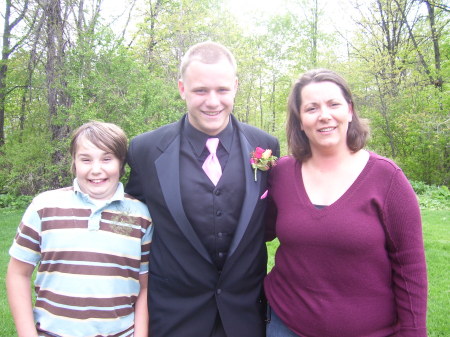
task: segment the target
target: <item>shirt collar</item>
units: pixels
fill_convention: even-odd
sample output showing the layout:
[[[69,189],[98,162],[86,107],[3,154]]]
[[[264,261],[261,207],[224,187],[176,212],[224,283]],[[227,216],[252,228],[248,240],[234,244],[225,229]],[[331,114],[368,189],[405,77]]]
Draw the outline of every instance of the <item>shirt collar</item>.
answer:
[[[219,138],[220,142],[227,152],[230,154],[233,137],[234,127],[231,118],[225,129],[215,136],[210,136],[194,128],[189,122],[187,117],[184,124],[183,132],[188,141],[189,141],[197,156],[200,156],[205,148],[205,145],[208,138]]]
[[[108,204],[113,202],[114,201],[119,201],[124,200],[124,194],[125,196],[123,184],[119,182],[116,190],[113,196],[109,200],[105,200],[105,204]],[[76,195],[83,199],[85,201],[90,201],[92,204],[92,198],[87,194],[81,191],[76,177],[73,182],[74,191]]]

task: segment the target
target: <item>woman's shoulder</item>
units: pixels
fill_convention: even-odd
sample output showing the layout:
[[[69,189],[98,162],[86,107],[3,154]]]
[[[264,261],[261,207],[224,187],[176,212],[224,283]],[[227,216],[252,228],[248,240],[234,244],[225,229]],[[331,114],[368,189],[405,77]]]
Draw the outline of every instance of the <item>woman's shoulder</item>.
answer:
[[[280,157],[276,162],[275,166],[271,168],[270,173],[272,177],[278,176],[279,177],[287,177],[287,176],[291,177],[291,175],[295,173],[295,169],[297,164],[297,161],[292,156],[288,155],[286,156]]]
[[[402,169],[391,159],[380,155],[374,152],[369,151],[370,157],[370,159],[374,164],[377,169],[379,169],[391,171],[397,171]]]
[[[277,165],[284,166],[290,166],[296,163],[296,159],[291,155],[281,156],[277,161]]]

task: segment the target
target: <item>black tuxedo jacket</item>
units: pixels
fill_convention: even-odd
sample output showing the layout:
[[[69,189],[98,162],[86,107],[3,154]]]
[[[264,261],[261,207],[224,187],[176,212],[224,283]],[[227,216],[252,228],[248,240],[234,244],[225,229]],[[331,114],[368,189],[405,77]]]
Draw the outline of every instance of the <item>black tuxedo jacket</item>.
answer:
[[[258,171],[256,183],[250,163],[250,155],[257,146],[267,149],[272,149],[274,155],[279,156],[279,144],[276,138],[254,127],[239,122],[232,116],[232,120],[238,131],[245,170],[245,195],[242,209],[226,262],[221,272],[217,270],[211,258],[186,217],[182,203],[180,189],[179,158],[181,129],[186,117],[185,115],[180,121],[140,135],[131,141],[128,154],[128,162],[132,171],[125,191],[137,197],[148,205],[154,226],[154,230],[149,261],[149,277],[148,300],[150,319],[150,337],[210,337],[218,311],[228,337],[260,337],[265,335],[264,317],[265,307],[263,296],[262,282],[266,272],[267,254],[264,239],[263,219],[265,214],[266,199],[260,199],[266,190],[267,172]],[[194,198],[197,191],[191,191]]]

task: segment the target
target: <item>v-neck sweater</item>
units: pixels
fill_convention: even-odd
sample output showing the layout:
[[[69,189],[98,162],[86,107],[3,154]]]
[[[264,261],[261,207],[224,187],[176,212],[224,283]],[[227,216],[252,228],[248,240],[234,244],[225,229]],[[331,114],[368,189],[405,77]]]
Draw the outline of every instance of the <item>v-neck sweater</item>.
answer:
[[[290,156],[281,158],[269,174],[269,201],[267,234],[269,239],[278,238],[280,245],[276,253],[274,267],[265,279],[265,292],[271,306],[284,323],[299,336],[318,337],[358,337],[362,336],[379,337],[392,335],[417,337],[426,336],[426,315],[427,281],[420,212],[414,191],[400,168],[390,160],[371,152],[369,160],[357,178],[342,196],[332,204],[320,209],[316,208],[309,199],[303,183],[300,163]]]

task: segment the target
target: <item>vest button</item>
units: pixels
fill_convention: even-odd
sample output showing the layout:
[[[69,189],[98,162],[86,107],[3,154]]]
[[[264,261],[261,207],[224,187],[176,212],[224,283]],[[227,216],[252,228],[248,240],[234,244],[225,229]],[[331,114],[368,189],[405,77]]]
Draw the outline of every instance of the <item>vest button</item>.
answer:
[[[222,291],[220,288],[216,290],[216,294],[219,295],[220,295]]]
[[[216,189],[214,192],[215,195],[218,196],[221,194],[221,193],[220,189]]]
[[[221,210],[217,210],[216,212],[216,216],[221,216],[222,215],[222,211]]]

